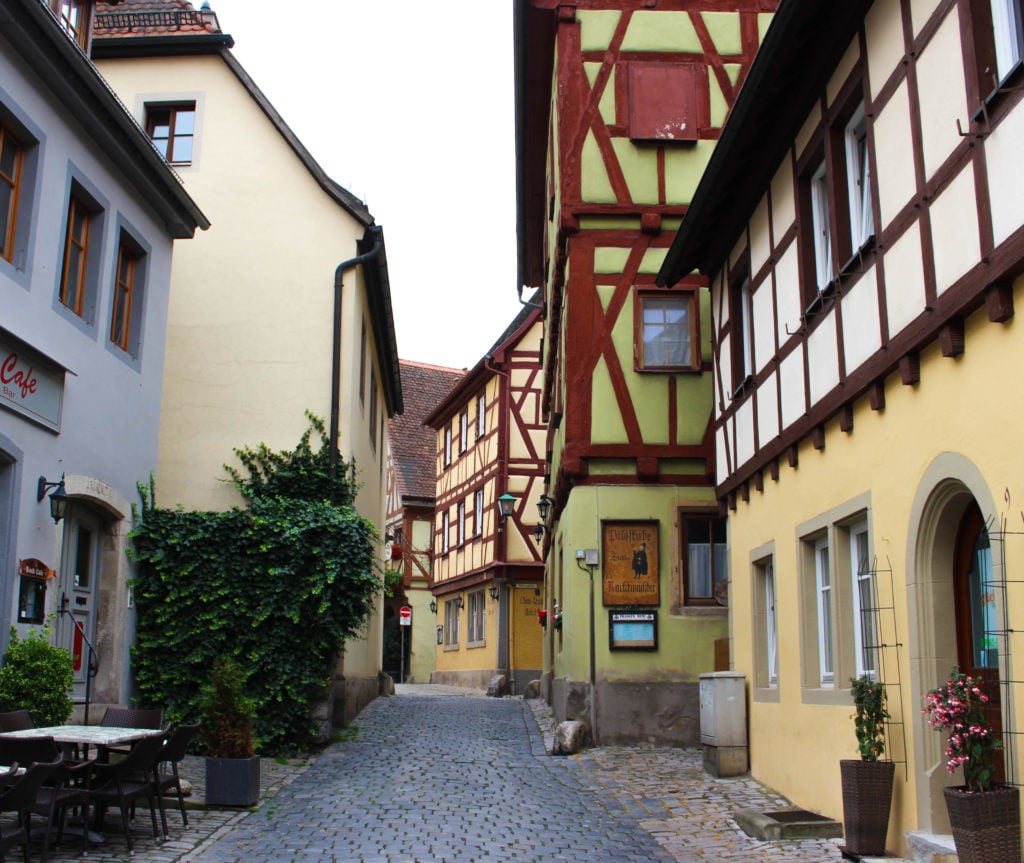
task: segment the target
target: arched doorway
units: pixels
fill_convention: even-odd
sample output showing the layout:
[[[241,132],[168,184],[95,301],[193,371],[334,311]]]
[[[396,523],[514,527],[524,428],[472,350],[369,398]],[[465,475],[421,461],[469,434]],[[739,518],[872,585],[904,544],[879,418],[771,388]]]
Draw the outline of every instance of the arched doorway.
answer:
[[[950,827],[941,788],[961,781],[948,773],[944,756],[945,736],[928,725],[920,710],[926,693],[946,680],[953,667],[980,671],[995,684],[1000,674],[997,651],[993,650],[985,620],[1000,620],[999,597],[990,584],[1002,576],[988,546],[985,519],[995,517],[997,505],[980,471],[972,462],[957,453],[943,453],[930,464],[921,480],[912,506],[907,537],[907,587],[911,683],[909,716],[916,716],[913,739],[917,829],[947,834]]]

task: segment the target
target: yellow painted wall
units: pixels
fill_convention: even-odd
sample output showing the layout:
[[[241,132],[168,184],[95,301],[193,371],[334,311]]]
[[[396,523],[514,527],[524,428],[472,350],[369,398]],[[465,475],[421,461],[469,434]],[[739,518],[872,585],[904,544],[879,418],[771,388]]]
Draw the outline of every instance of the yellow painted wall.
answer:
[[[1016,317],[1005,324],[989,323],[983,309],[967,320],[965,353],[956,360],[942,357],[936,344],[921,353],[921,384],[902,386],[898,374],[887,379],[885,411],[872,411],[864,398],[856,403],[853,432],[844,435],[833,421],[826,428],[826,448],[819,452],[804,443],[796,470],[783,465],[778,483],[766,478],[763,493],[752,492],[749,504],[740,502],[730,521],[732,644],[735,667],[753,681],[757,657],[753,634],[751,550],[774,541],[779,634],[779,684],[777,693],[753,691],[750,706],[750,754],[753,774],[802,806],[838,817],[842,813],[838,759],[857,755],[849,694],[836,693],[833,704],[809,703],[819,695],[803,688],[798,590],[798,539],[795,526],[860,495],[870,494],[869,526],[879,570],[892,569],[892,592],[886,572],[879,573],[880,605],[892,596],[897,639],[903,644],[898,669],[899,690],[890,690],[890,712],[905,719],[907,774],[899,764],[888,847],[900,848],[903,831],[922,828],[914,786],[928,794],[922,774],[936,765],[943,740],[939,732],[927,728],[921,713],[923,692],[941,683],[939,679],[919,679],[920,659],[929,649],[920,643],[917,625],[926,610],[907,601],[916,594],[915,537],[908,533],[917,504],[929,488],[936,464],[959,462],[975,466],[981,483],[975,490],[983,514],[997,521],[1007,515],[1013,530],[1019,530],[1024,490],[1024,464],[1019,457],[1018,424],[1012,420],[1024,407],[1019,387],[1009,384],[1004,372],[1024,362],[1024,344]],[[1009,578],[1018,578],[1024,562],[1024,540],[1011,538],[1005,545]],[[1010,621],[1022,619],[1024,600],[1020,590],[1009,590]],[[1017,308],[1024,299],[1024,283],[1019,278],[1014,288]],[[936,782],[946,781],[944,767],[938,766]],[[898,678],[894,669],[885,669],[888,682]],[[933,753],[934,760],[922,763],[923,752]]]
[[[555,677],[578,681],[589,679],[589,574],[577,565],[576,549],[596,549],[601,553],[601,520],[658,520],[660,573],[659,648],[657,652],[609,651],[607,610],[602,605],[600,565],[594,573],[594,595],[596,662],[598,681],[697,682],[700,673],[714,670],[713,641],[728,634],[726,609],[682,609],[680,601],[680,570],[677,507],[714,504],[713,491],[667,487],[615,486],[580,486],[575,488],[558,524],[553,548],[562,548],[560,558],[548,557],[548,608],[553,610],[556,604],[564,611],[562,636],[555,634],[551,668]]]

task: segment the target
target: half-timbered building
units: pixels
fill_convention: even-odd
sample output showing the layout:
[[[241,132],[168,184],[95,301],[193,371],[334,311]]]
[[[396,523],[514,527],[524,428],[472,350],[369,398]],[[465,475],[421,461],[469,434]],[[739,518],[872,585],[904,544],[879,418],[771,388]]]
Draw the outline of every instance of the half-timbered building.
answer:
[[[542,491],[544,468],[544,426],[541,415],[541,325],[537,308],[524,307],[492,347],[424,421],[435,431],[436,476],[433,579],[437,640],[436,669],[430,681],[478,688],[503,675],[508,691],[519,693],[541,674],[541,634],[537,612],[542,606],[543,567],[539,544],[535,541],[536,505]]]
[[[405,683],[428,682],[435,666],[435,618],[429,607],[431,600],[435,495],[436,433],[423,422],[465,375],[466,371],[400,359],[405,411],[389,419],[385,542],[388,549],[387,569],[400,575],[400,581],[385,600],[384,623],[384,670],[392,674],[403,670],[400,651],[404,648]],[[403,605],[412,609],[412,617],[404,638],[401,637],[399,611]]]
[[[1001,0],[853,0],[839,4],[783,0],[661,272],[660,284],[686,283],[695,270],[711,279],[714,341],[716,494],[728,506],[733,662],[750,684],[750,754],[753,773],[801,805],[835,815],[841,812],[839,758],[856,756],[849,680],[864,673],[886,684],[888,696],[887,756],[898,762],[889,848],[906,849],[905,831],[949,831],[942,788],[963,780],[946,772],[943,736],[926,726],[923,695],[944,682],[954,665],[986,679],[993,722],[1005,744],[1003,771],[1020,777],[1021,643],[1012,636],[1024,616],[1022,508],[1024,469],[1015,435],[1022,394],[1012,372],[1024,351],[1013,310],[1024,289],[1024,206],[1021,3]]]
[[[658,0],[517,0],[515,5],[519,284],[544,288],[544,415],[548,425],[546,494],[553,502],[544,544],[550,625],[546,628],[543,690],[559,719],[584,719],[598,742],[647,740],[693,745],[698,740],[698,677],[718,666],[726,666],[727,598],[725,523],[714,494],[710,311],[707,281],[697,274],[663,289],[654,280],[768,25],[775,0]]]

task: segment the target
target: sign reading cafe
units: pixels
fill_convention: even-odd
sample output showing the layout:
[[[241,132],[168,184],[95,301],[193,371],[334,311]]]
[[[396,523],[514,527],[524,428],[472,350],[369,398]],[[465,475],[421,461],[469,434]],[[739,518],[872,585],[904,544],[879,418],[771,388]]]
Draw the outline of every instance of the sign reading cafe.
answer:
[[[603,566],[603,605],[608,606],[656,606],[660,604],[658,523],[654,521],[636,522],[602,522]]]
[[[60,425],[64,372],[40,354],[0,331],[0,404],[52,430],[59,430]]]

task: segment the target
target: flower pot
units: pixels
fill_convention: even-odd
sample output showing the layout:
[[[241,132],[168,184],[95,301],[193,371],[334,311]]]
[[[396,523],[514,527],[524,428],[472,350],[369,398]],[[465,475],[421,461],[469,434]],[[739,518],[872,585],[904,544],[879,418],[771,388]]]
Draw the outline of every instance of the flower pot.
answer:
[[[1018,788],[1010,786],[998,786],[985,792],[970,792],[964,785],[944,788],[944,795],[959,863],[1020,863],[1021,853],[1019,803]]]
[[[895,763],[890,761],[869,761],[858,760],[840,760],[844,818],[844,833],[847,853],[860,856],[882,856],[885,852],[893,787]]]
[[[260,794],[260,756],[256,755],[249,758],[206,758],[206,777],[205,798],[206,804],[215,805],[247,807],[256,803]]]

